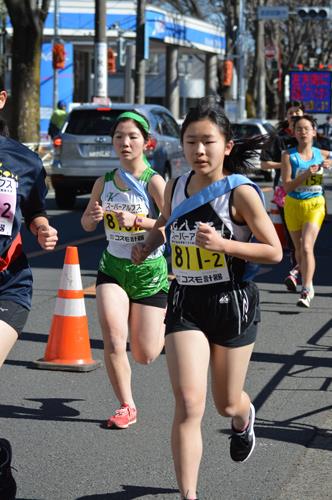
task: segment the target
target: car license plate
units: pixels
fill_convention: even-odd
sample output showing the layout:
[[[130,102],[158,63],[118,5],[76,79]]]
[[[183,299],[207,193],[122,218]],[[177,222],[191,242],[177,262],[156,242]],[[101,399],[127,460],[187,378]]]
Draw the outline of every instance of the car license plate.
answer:
[[[83,151],[84,156],[91,157],[111,157],[112,153],[112,146],[110,145],[85,145]]]

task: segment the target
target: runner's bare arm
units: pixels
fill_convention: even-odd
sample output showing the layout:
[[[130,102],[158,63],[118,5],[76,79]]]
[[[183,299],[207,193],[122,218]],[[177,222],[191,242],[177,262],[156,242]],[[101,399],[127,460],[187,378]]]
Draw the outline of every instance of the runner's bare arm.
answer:
[[[200,224],[196,237],[196,244],[209,250],[221,252],[245,260],[258,263],[278,263],[282,258],[282,250],[278,236],[258,194],[254,188],[245,184],[235,189],[233,198],[234,210],[233,216],[236,221],[244,223],[248,226],[258,242],[242,242],[223,238],[215,229],[207,224]]]
[[[171,200],[172,188],[174,183],[174,179],[171,179],[166,185],[165,189],[164,194],[163,204],[161,210],[161,214],[155,223],[153,227],[149,233],[148,237],[144,244],[138,244],[133,247],[132,254],[132,259],[133,263],[138,264],[142,262],[146,259],[148,255],[165,242],[165,225],[170,215],[171,209]]]
[[[294,179],[292,179],[291,174],[292,170],[290,161],[289,157],[289,153],[285,152],[282,155],[282,164],[281,173],[283,186],[287,194],[292,191],[305,182],[311,175],[313,173],[319,168],[317,165],[313,165],[299,175]]]
[[[81,224],[84,230],[90,232],[95,230],[99,222],[103,220],[104,214],[103,209],[101,205],[101,194],[103,189],[104,183],[104,177],[101,177],[96,180],[92,190],[91,196],[87,206],[82,216],[81,220]]]

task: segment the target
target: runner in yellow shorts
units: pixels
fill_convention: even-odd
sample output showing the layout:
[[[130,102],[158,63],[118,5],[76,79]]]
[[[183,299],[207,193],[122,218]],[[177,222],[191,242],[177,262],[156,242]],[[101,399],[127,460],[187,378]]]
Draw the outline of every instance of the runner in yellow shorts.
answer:
[[[316,120],[310,115],[294,116],[294,134],[298,142],[297,146],[283,153],[282,162],[282,177],[284,188],[287,193],[284,210],[286,224],[295,248],[296,261],[299,265],[302,278],[302,289],[297,305],[301,307],[309,307],[314,295],[313,279],[315,268],[314,246],[325,216],[325,200],[323,194],[323,180],[324,170],[332,166],[329,151],[319,149],[312,146],[317,130]]]
[[[318,196],[311,198],[300,200],[287,196],[285,200],[285,218],[288,230],[294,232],[301,231],[305,224],[309,223],[313,224],[319,228],[321,227],[325,217],[325,200],[324,196]]]

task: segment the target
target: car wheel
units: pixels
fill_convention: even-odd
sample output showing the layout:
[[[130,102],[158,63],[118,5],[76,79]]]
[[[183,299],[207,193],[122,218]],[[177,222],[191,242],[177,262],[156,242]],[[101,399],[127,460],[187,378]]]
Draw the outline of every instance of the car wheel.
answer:
[[[73,209],[75,204],[76,198],[76,194],[74,190],[69,188],[67,188],[61,187],[63,188],[59,188],[55,189],[55,198],[57,206],[60,209]]]

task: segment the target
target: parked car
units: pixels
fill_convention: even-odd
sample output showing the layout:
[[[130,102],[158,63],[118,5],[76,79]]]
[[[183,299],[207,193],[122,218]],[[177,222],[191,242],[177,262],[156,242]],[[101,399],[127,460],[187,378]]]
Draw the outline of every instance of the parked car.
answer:
[[[75,201],[77,195],[91,192],[95,180],[109,171],[120,166],[119,160],[115,155],[110,135],[110,131],[116,119],[122,112],[134,109],[148,118],[151,128],[151,138],[148,144],[146,155],[152,167],[166,179],[179,175],[189,168],[184,158],[180,141],[180,128],[171,114],[165,107],[157,105],[144,105],[124,103],[114,103],[110,107],[93,104],[84,104],[72,109],[59,135],[54,140],[54,158],[50,173],[52,184],[54,188],[57,207],[65,209],[70,209],[74,207]]]
[[[240,122],[232,123],[232,127],[235,137],[235,138],[239,138],[252,137],[257,135],[270,134],[275,134],[276,132],[275,128],[269,122],[256,119],[250,119]],[[274,170],[261,170],[260,151],[258,151],[258,156],[252,161],[254,168],[251,175],[258,176],[263,176],[265,180],[269,181],[273,179],[275,174]]]

